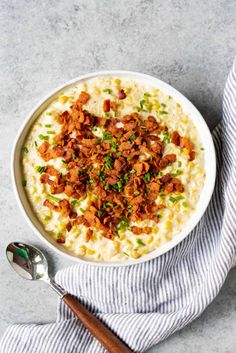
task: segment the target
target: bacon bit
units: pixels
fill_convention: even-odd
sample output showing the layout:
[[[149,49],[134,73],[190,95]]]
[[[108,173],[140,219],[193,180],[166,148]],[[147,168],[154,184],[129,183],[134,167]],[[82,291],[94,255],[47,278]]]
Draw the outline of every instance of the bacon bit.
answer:
[[[62,216],[69,216],[71,209],[70,203],[67,201],[69,200],[63,199],[61,200],[60,200],[59,204],[60,212]]]
[[[174,184],[172,183],[170,183],[166,185],[165,188],[165,193],[169,194],[170,193],[174,191]]]
[[[159,167],[162,169],[166,168],[168,166],[169,162],[169,160],[165,157],[163,157],[159,162]]]
[[[126,94],[124,90],[122,89],[118,91],[118,97],[121,101],[122,100],[126,98]]]
[[[57,211],[59,210],[59,207],[55,205],[50,201],[46,199],[43,204],[45,206],[52,210]]]
[[[105,101],[104,99],[103,106],[103,111],[105,112],[109,112],[110,110],[110,101],[111,100],[107,99]]]
[[[62,184],[57,186],[51,185],[50,190],[51,194],[59,194],[64,192],[65,188],[64,184]]]
[[[130,143],[126,142],[122,142],[119,147],[119,149],[121,152],[126,150],[130,150],[132,146],[131,145]]]
[[[119,111],[118,110],[118,104],[115,102],[111,102],[110,104],[110,108],[115,112]]]
[[[68,222],[66,226],[66,229],[69,233],[72,228],[72,226],[71,222]]]
[[[189,138],[185,137],[181,137],[180,140],[180,146],[181,148],[185,148],[189,151],[192,151],[193,149],[193,144],[190,140]]]
[[[78,101],[83,104],[86,104],[90,98],[90,95],[86,92],[82,91],[79,96]]]
[[[174,131],[171,135],[171,142],[174,144],[178,146],[180,145],[180,136],[178,132],[176,131]]]
[[[66,243],[65,242],[65,237],[62,235],[61,235],[57,237],[56,242],[62,244]]]
[[[169,181],[170,181],[171,177],[171,175],[171,174],[169,173],[165,174],[163,177],[162,175],[161,182],[166,183]]]
[[[152,228],[150,227],[144,227],[143,229],[143,233],[150,234],[152,232]]]
[[[49,180],[49,176],[48,175],[44,173],[44,174],[41,175],[40,178],[41,183],[46,184],[47,184]]]
[[[86,232],[86,237],[85,241],[88,242],[89,242],[93,234],[93,230],[89,228]]]
[[[195,159],[196,153],[195,151],[190,151],[189,156],[189,161],[193,161]]]
[[[41,155],[43,158],[43,156],[48,150],[50,146],[50,145],[48,141],[44,141],[38,149],[38,151]]]
[[[169,154],[165,155],[165,159],[166,157],[167,159],[170,163],[174,163],[176,160],[176,155],[174,154]]]
[[[131,230],[135,235],[139,235],[143,233],[143,232],[142,228],[136,226],[132,226],[131,229]]]
[[[136,175],[139,176],[143,174],[147,173],[150,167],[148,163],[146,162],[139,162],[135,164],[134,165],[133,167],[136,171]]]

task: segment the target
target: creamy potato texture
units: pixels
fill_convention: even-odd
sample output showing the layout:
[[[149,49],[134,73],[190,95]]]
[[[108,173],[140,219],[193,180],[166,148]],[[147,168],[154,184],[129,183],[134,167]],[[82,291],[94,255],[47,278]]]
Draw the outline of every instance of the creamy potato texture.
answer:
[[[124,261],[128,259],[135,259],[158,248],[178,235],[189,220],[197,205],[204,182],[205,175],[204,168],[204,152],[196,128],[193,124],[190,116],[186,115],[178,102],[155,87],[128,78],[100,77],[76,84],[72,87],[65,90],[38,118],[33,125],[22,149],[23,181],[28,197],[34,211],[48,233],[57,240],[58,235],[63,234],[66,240],[62,246],[82,258],[94,261]],[[101,231],[93,228],[93,235],[89,242],[85,241],[86,227],[82,225],[75,225],[68,233],[66,226],[68,219],[57,212],[51,210],[42,204],[50,193],[49,186],[40,182],[39,167],[43,167],[49,164],[53,166],[63,174],[67,172],[66,166],[61,157],[45,162],[41,157],[37,149],[46,137],[48,143],[53,143],[53,137],[60,132],[61,126],[56,121],[57,116],[69,108],[77,99],[81,91],[88,92],[91,97],[84,107],[89,112],[97,116],[109,115],[109,117],[120,116],[138,111],[142,118],[146,119],[148,115],[152,115],[161,123],[167,126],[170,133],[176,130],[183,136],[188,137],[193,142],[196,155],[194,161],[189,161],[187,152],[172,143],[167,143],[163,154],[171,153],[176,154],[176,161],[165,168],[164,172],[178,175],[185,189],[180,198],[170,195],[160,194],[157,198],[156,203],[163,203],[166,207],[158,211],[159,223],[149,220],[140,221],[130,224],[142,227],[149,226],[153,231],[149,234],[134,235],[129,229],[119,231],[119,236],[111,240],[102,236]],[[106,98],[118,103],[118,113],[110,112],[105,114],[103,110],[103,103]],[[78,215],[83,214],[90,195],[86,199],[78,202],[73,206]],[[127,96],[122,100],[118,99],[117,92],[123,88]],[[64,194],[54,195],[60,199],[64,198],[73,201],[73,199]],[[93,131],[99,137],[103,133],[99,127]],[[162,139],[167,138],[163,134],[159,134]]]

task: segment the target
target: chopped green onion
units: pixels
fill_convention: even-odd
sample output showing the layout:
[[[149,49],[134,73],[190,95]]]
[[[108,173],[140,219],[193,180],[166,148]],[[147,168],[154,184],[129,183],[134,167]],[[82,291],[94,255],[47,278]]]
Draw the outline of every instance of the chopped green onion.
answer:
[[[47,199],[54,202],[58,202],[62,200],[61,199],[53,196],[51,195],[47,195]]]
[[[182,174],[182,171],[181,170],[177,170],[175,173],[171,173],[171,176],[174,177],[178,176]]]
[[[36,147],[38,147],[37,141],[34,141],[35,148]]]
[[[73,200],[69,203],[73,206],[75,206],[79,205],[79,204],[81,200],[79,199],[75,199]]]
[[[149,183],[151,178],[151,176],[149,172],[145,174],[143,178],[143,179],[145,183]]]
[[[49,140],[49,136],[44,135],[40,134],[39,137],[40,140]]]
[[[171,196],[169,199],[169,201],[173,203],[183,199],[185,198],[181,195],[174,197]]]
[[[133,169],[128,172],[131,174],[135,174],[137,172],[135,171],[137,170]]]
[[[49,216],[45,216],[44,220],[46,221],[46,222],[50,220],[52,218]]]
[[[182,162],[180,161],[178,161],[178,167],[181,167],[182,166]]]
[[[129,226],[129,223],[127,219],[125,218],[121,218],[121,219],[118,225],[117,224],[117,229],[120,230],[125,228]]]
[[[112,134],[105,132],[103,134],[103,140],[108,140],[112,139]]]
[[[118,151],[120,152],[117,152],[117,155],[118,157],[122,156],[122,152]]]
[[[111,147],[111,152],[115,152],[119,146],[119,144],[117,142],[113,141],[111,143],[112,149]]]
[[[128,257],[130,256],[125,252],[122,253]]]
[[[106,156],[104,157],[105,163],[106,168],[111,170],[112,168],[113,170],[113,160],[111,156]]]
[[[161,115],[168,114],[168,112],[164,111],[159,111],[158,114]]]
[[[182,202],[182,204],[184,207],[188,207],[188,202],[184,201],[186,202]]]
[[[22,148],[22,152],[24,153],[28,153],[29,151],[27,147],[25,146],[23,147]]]
[[[36,169],[37,172],[41,174],[45,172],[46,168],[42,166],[38,166]]]
[[[139,239],[136,239],[137,244],[140,245],[145,246],[146,245],[142,240],[138,238]]]
[[[204,150],[204,148],[202,147],[199,149]]]
[[[52,147],[53,146],[55,147],[59,145],[56,143],[52,143]]]
[[[97,213],[98,217],[100,218],[103,213],[102,209],[101,211],[100,209]]]
[[[166,104],[165,103],[161,103],[160,105],[165,108],[166,106]]]
[[[157,214],[157,216],[159,219],[163,217],[162,216],[161,214]]]
[[[86,211],[82,208],[80,208],[80,211],[83,213]]]
[[[45,127],[49,128],[53,125],[50,124],[45,124]]]
[[[140,194],[141,193],[137,190],[135,191],[134,192],[135,197],[136,196]]]
[[[106,93],[111,94],[112,92],[112,90],[108,88],[103,89],[103,92]]]
[[[147,92],[145,92],[144,95],[146,97],[151,97],[151,94]]]
[[[136,136],[134,134],[130,136],[130,140],[133,142],[136,138]]]
[[[27,183],[27,181],[26,180],[22,180],[22,186],[25,187],[26,187]]]
[[[109,118],[110,116],[111,115],[107,112],[105,112],[105,117]]]
[[[52,130],[48,131],[47,130],[47,134],[55,134],[55,131],[50,131]]]

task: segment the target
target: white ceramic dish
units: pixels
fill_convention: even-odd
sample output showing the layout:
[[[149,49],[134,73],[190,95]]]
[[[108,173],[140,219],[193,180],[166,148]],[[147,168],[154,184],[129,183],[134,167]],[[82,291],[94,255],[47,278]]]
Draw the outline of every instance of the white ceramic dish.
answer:
[[[17,135],[12,154],[12,178],[14,190],[20,207],[26,219],[34,232],[54,250],[68,258],[80,262],[103,266],[126,266],[141,263],[159,256],[170,250],[183,240],[187,236],[200,220],[208,205],[214,188],[216,171],[216,159],[214,146],[210,132],[202,116],[192,103],[179,92],[169,85],[160,80],[145,74],[127,71],[100,71],[81,76],[66,83],[55,90],[46,97],[30,112]],[[32,124],[51,102],[57,98],[61,93],[65,89],[79,81],[82,81],[99,76],[104,76],[129,77],[132,79],[137,79],[155,86],[173,97],[182,107],[186,114],[189,114],[192,121],[195,125],[201,138],[203,146],[205,150],[205,171],[206,175],[205,182],[196,210],[182,231],[170,241],[159,248],[135,260],[129,260],[122,262],[105,262],[99,261],[93,262],[85,260],[71,253],[59,244],[44,230],[43,226],[37,218],[31,207],[22,184],[21,148]]]

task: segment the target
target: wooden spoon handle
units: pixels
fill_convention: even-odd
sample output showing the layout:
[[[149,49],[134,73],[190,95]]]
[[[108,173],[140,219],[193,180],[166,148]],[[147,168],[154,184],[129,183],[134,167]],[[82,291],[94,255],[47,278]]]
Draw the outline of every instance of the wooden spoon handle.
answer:
[[[90,332],[105,348],[110,353],[132,353],[127,346],[98,319],[90,312],[77,300],[69,294],[66,294],[63,298],[64,301],[82,323]]]

